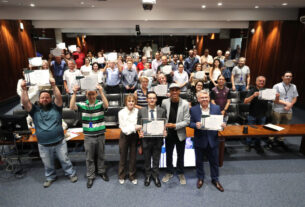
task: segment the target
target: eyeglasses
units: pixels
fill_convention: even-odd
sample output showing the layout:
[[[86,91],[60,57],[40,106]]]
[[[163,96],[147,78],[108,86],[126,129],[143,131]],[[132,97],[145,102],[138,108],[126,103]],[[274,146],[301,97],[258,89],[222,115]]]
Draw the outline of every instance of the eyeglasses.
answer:
[[[146,99],[157,99],[154,97],[149,97]]]

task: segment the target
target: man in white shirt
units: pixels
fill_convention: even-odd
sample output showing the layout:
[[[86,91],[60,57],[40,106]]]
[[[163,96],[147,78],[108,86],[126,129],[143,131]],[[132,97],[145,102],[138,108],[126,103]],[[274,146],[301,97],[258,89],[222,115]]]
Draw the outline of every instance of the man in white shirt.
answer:
[[[142,51],[145,57],[146,56],[147,58],[151,58],[152,56],[152,49],[149,45],[149,43],[147,43],[145,47],[143,47]]]
[[[149,187],[152,178],[157,187],[161,187],[161,183],[159,177],[159,164],[161,152],[161,148],[163,144],[163,138],[162,136],[158,137],[145,137],[142,131],[139,136],[143,138],[143,150],[145,161],[145,178],[144,185]],[[166,110],[156,105],[157,101],[157,96],[155,92],[149,91],[147,94],[148,107],[144,107],[139,110],[138,117],[138,124],[142,124],[142,119],[154,120],[159,119],[166,119]],[[163,137],[166,136],[166,131],[164,126]],[[151,160],[154,162],[151,164]],[[151,165],[153,166],[151,169]]]
[[[194,57],[198,59],[199,61],[199,63],[201,63],[201,59],[199,55],[198,56],[198,51],[195,47],[195,49],[193,49],[194,53]]]
[[[80,71],[81,70],[75,69],[75,64],[73,60],[69,60],[68,63],[68,70],[65,70],[63,77],[64,85],[65,90],[67,94],[73,94],[73,89],[74,85],[78,85],[78,81],[76,80],[76,76],[82,76],[82,75]]]
[[[209,49],[205,49],[204,51],[204,55],[202,56],[201,57],[201,64],[203,65],[203,69],[208,69],[210,65],[211,67],[213,63],[213,58],[210,54],[209,56]]]
[[[181,89],[179,89],[183,92],[185,92],[187,90],[187,86],[186,86],[188,82],[188,76],[187,72],[184,71],[184,65],[180,63],[178,67],[178,70],[174,72],[173,81],[180,86]]]
[[[160,53],[158,52],[155,53],[155,58],[152,62],[151,67],[155,72],[156,74],[157,72],[158,67],[162,64],[162,62],[160,58]]]
[[[164,55],[170,55],[171,54],[170,47],[167,45],[161,49],[161,51],[163,54]]]
[[[85,65],[84,65],[80,68],[80,72],[85,76],[91,75],[90,74],[92,70],[92,65],[91,67],[89,58],[85,58]]]

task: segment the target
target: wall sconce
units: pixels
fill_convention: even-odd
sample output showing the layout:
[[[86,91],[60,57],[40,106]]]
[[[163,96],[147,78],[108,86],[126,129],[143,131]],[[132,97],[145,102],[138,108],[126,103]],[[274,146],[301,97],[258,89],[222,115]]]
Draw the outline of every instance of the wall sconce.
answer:
[[[215,33],[212,33],[210,39],[213,40],[215,39]]]
[[[253,27],[251,30],[252,35],[253,34],[255,33],[255,29]]]
[[[24,26],[22,22],[20,22],[20,31],[23,31],[24,30]]]

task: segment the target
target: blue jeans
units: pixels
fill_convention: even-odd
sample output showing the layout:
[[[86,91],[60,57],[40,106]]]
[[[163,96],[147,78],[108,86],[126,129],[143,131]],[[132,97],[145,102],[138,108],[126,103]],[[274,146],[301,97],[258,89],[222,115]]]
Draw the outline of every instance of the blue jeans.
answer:
[[[266,117],[257,118],[249,115],[248,118],[248,124],[251,125],[264,125],[266,121]],[[248,137],[247,139],[246,137],[246,144],[248,145],[252,144],[252,141],[254,141],[255,145],[260,145],[260,143],[261,139],[259,138],[252,138]]]
[[[236,91],[246,91],[246,86],[244,85],[235,85]]]
[[[45,175],[47,180],[55,180],[56,178],[56,172],[54,164],[55,153],[59,160],[63,169],[65,173],[65,175],[70,177],[75,175],[76,173],[68,156],[67,144],[64,138],[61,142],[56,145],[52,146],[46,146],[39,144],[38,145],[39,153],[45,168]]]

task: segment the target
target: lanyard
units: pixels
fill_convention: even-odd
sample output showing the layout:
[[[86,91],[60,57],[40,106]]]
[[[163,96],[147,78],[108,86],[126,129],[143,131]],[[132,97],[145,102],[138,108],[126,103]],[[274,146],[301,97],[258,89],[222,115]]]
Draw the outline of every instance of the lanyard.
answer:
[[[287,95],[290,89],[291,85],[289,83],[289,86],[287,90],[284,83],[283,82],[283,87],[285,91],[285,99],[289,97]]]

